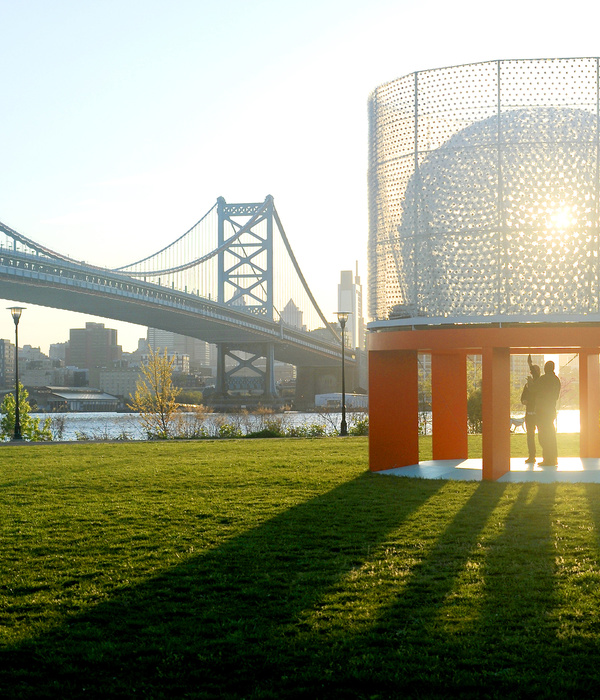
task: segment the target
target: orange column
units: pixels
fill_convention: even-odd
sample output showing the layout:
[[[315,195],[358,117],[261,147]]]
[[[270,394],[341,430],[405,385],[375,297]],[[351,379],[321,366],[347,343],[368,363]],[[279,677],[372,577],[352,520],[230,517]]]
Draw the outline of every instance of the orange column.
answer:
[[[598,349],[592,350],[582,350],[579,355],[579,393],[580,415],[580,457],[584,458],[591,457],[600,458],[600,378],[599,355]]]
[[[466,358],[464,353],[443,354],[439,353],[432,353],[431,360],[432,402],[432,416],[433,434],[432,438],[433,458],[442,460],[447,459],[468,458],[467,419],[467,387]]]
[[[369,351],[369,462],[371,472],[397,467],[417,464],[419,460],[418,437],[418,363],[416,350]]]
[[[482,466],[483,470],[482,478],[486,480],[495,480],[510,470],[510,350],[506,347],[487,347],[482,349]]]

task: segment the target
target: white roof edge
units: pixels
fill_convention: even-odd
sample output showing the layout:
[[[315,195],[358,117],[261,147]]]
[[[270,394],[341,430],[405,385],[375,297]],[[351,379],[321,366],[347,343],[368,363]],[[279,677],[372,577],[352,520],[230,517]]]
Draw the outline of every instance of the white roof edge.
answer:
[[[416,317],[381,320],[373,321],[367,324],[367,330],[372,331],[386,330],[395,328],[402,329],[431,327],[433,328],[441,326],[454,325],[468,326],[498,324],[540,324],[571,323],[579,323],[600,324],[600,314],[590,314],[586,315],[578,314],[522,314],[508,315],[502,314],[500,315],[436,317]]]

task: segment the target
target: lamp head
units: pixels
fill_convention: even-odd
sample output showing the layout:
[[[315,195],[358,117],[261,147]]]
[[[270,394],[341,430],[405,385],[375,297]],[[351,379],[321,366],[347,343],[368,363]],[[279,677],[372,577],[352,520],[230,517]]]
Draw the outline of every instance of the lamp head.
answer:
[[[17,325],[19,321],[21,314],[25,307],[18,307],[14,306],[16,307],[8,307],[11,312],[15,325]]]
[[[348,320],[348,318],[351,312],[341,311],[335,312],[338,318],[338,320],[343,331]]]

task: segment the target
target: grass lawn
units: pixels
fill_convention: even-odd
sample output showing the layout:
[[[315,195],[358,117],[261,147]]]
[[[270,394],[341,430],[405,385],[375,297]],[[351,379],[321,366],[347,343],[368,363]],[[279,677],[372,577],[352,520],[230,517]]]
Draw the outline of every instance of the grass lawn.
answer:
[[[506,484],[398,478],[367,473],[367,438],[330,438],[141,443],[3,446],[0,450],[0,698],[248,698],[564,698],[595,697],[600,681],[600,484]],[[560,436],[559,454],[577,454],[577,437]],[[524,454],[525,436],[513,436],[513,454]],[[422,439],[422,459],[430,458],[430,441]],[[472,437],[471,456],[476,458],[480,440]]]

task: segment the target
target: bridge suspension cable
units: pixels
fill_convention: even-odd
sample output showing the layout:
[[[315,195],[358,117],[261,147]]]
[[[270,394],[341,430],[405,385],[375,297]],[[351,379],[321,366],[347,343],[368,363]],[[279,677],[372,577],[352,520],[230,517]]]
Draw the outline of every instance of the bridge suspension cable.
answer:
[[[162,249],[131,264],[110,270],[77,261],[47,248],[0,222],[0,251],[26,256],[29,261],[22,264],[31,266],[33,260],[80,266],[86,280],[105,273],[119,276],[119,282],[109,283],[129,288],[136,280],[152,289],[156,287],[193,296],[197,302],[207,301],[228,306],[236,312],[244,312],[298,331],[311,331],[322,329],[321,340],[327,343],[338,343],[340,339],[321,311],[301,271],[273,202],[269,195],[263,203],[229,204],[222,198],[190,229]]]
[[[338,336],[321,311],[300,269],[273,203],[273,197],[268,196],[263,203],[243,204],[228,204],[222,198],[195,225],[174,241],[157,252],[133,263],[120,267],[116,271],[162,286],[227,304],[252,313],[271,315],[271,320],[303,330],[312,331],[321,326],[333,342]]]

